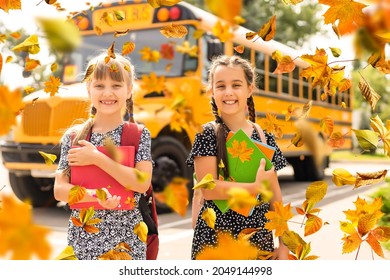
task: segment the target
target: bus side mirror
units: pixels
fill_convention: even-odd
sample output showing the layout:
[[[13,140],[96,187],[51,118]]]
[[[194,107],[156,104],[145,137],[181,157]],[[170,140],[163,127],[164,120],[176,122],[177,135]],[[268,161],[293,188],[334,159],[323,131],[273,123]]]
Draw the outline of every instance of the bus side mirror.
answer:
[[[207,57],[210,62],[213,58],[214,57],[223,54],[223,45],[218,39],[214,39],[210,38],[207,41]]]

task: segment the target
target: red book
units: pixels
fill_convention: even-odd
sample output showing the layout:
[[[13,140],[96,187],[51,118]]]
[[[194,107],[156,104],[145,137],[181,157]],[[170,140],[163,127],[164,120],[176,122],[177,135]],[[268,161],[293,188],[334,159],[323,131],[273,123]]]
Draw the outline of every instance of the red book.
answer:
[[[134,208],[134,192],[128,189],[127,189],[107,173],[103,170],[95,165],[88,165],[84,166],[72,166],[70,180],[71,184],[81,186],[87,189],[98,189],[105,188],[109,191],[111,195],[117,195],[121,197],[121,202],[116,209],[119,210],[121,209],[130,210]],[[121,159],[120,163],[125,166],[134,167],[135,150],[135,146],[120,146],[116,147]],[[106,209],[96,202],[81,202],[70,205],[71,210],[72,209],[88,208],[92,206],[96,209]],[[111,158],[112,157],[104,146],[97,146],[98,150]]]

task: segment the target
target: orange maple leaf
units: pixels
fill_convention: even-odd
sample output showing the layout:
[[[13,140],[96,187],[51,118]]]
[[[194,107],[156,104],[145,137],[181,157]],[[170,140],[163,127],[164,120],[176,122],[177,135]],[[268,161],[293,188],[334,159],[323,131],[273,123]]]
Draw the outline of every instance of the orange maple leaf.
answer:
[[[165,87],[165,77],[163,76],[158,77],[155,72],[151,72],[149,76],[145,75],[142,76],[142,79],[141,88],[147,92],[148,93],[155,92],[159,93],[163,91]]]
[[[49,81],[47,81],[43,84],[45,85],[44,92],[49,93],[50,93],[50,96],[54,96],[57,93],[60,86],[61,85],[60,78],[56,77],[52,75],[51,74]]]
[[[18,10],[16,9],[21,9],[21,0],[0,0],[0,9],[3,9],[7,14],[10,9]]]
[[[361,10],[367,6],[364,4],[350,0],[319,0],[318,3],[330,6],[330,7],[323,15],[325,24],[334,24],[338,20],[337,28],[340,36],[355,31],[359,27],[364,25],[366,16]]]
[[[282,236],[284,232],[289,230],[287,222],[289,219],[293,217],[293,213],[291,211],[291,207],[290,203],[285,206],[280,202],[276,201],[274,203],[274,211],[270,211],[264,215],[266,216],[266,217],[269,221],[265,224],[265,228],[271,231],[275,229],[275,236]]]
[[[16,118],[19,113],[23,108],[24,106],[22,102],[22,92],[18,89],[11,91],[5,86],[0,86],[0,116],[0,136],[7,134],[12,126],[16,124]]]
[[[71,220],[74,225],[78,227],[82,227],[87,233],[98,233],[99,229],[93,225],[100,223],[102,220],[98,218],[93,219],[94,213],[94,209],[95,208],[91,207],[89,209],[85,208],[81,209],[79,214],[79,218],[73,217],[71,217]]]
[[[239,158],[239,159],[243,164],[245,161],[249,161],[251,160],[251,156],[253,153],[254,149],[252,148],[247,148],[247,143],[246,141],[242,141],[240,142],[236,140],[235,139],[232,143],[232,147],[228,147],[227,150],[232,156],[234,158]]]
[[[260,120],[261,124],[261,127],[267,131],[268,133],[272,133],[274,134],[276,138],[281,138],[283,135],[283,133],[280,125],[278,124],[276,115],[266,112],[266,118],[264,118]]]
[[[31,259],[33,255],[37,255],[39,259],[48,259],[52,249],[48,241],[48,236],[50,230],[41,226],[35,225],[32,218],[32,207],[27,203],[22,203],[12,196],[7,195],[3,195],[0,200],[2,201],[2,207],[0,211],[0,255],[4,255],[11,252],[11,259],[18,260],[24,260]]]

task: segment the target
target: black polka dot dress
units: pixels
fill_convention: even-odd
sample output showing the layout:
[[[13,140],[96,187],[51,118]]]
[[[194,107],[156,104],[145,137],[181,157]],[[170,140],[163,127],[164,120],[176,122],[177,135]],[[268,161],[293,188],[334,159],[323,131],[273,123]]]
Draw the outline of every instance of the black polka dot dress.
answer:
[[[229,210],[223,214],[212,200],[206,200],[203,205],[199,213],[194,231],[191,255],[191,259],[196,259],[196,255],[204,248],[216,245],[216,231],[229,231],[235,238],[243,229],[250,228],[261,228],[250,238],[250,242],[261,250],[272,251],[274,250],[273,236],[271,232],[265,229],[264,226],[267,221],[265,214],[270,210],[270,203],[262,203],[255,207],[252,214],[246,217],[234,211]],[[192,167],[194,164],[194,157],[201,156],[217,156],[216,140],[216,136],[214,128],[211,124],[205,124],[203,132],[197,134],[191,151],[187,160],[187,164]],[[264,131],[265,137],[268,145],[275,147],[276,149],[272,162],[276,171],[281,169],[288,165],[287,161],[278,147],[275,140],[274,136]],[[208,208],[213,208],[216,214],[215,230],[209,227],[201,217],[201,213]],[[254,140],[261,141],[260,137],[255,128],[251,137]]]
[[[137,206],[140,198],[140,193],[134,192],[134,197],[136,200],[135,208],[131,210],[95,210],[93,218],[98,218],[103,221],[95,225],[100,231],[97,233],[88,233],[80,227],[75,226],[70,218],[68,222],[68,245],[72,246],[76,257],[80,260],[95,260],[115,247],[122,242],[127,243],[131,249],[131,257],[135,260],[146,260],[146,245],[134,232],[134,227],[142,221],[142,216]],[[137,153],[135,156],[135,163],[142,161],[152,161],[151,152],[151,137],[148,129],[143,128]],[[98,133],[92,132],[90,142],[96,146],[102,146],[105,137],[110,137],[117,146],[119,147],[123,128],[123,124],[113,130],[106,133]],[[65,170],[68,166],[67,156],[71,145],[71,138],[70,133],[66,133],[63,137],[61,145],[61,155],[57,171]],[[80,209],[72,209],[70,217],[78,218],[80,214]]]

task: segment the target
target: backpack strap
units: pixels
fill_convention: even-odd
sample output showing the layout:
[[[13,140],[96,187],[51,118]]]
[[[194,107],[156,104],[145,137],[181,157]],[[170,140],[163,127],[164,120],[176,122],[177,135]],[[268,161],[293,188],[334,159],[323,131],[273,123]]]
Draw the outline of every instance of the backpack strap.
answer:
[[[267,144],[266,138],[263,130],[257,123],[252,123],[254,122],[249,121],[256,130],[256,131],[260,137],[261,141],[265,144]]]
[[[135,153],[137,153],[139,145],[140,140],[144,126],[135,123],[129,122],[125,122],[123,128],[121,137],[121,141],[120,145],[123,146],[134,146],[135,148]]]

